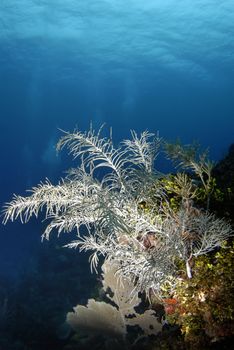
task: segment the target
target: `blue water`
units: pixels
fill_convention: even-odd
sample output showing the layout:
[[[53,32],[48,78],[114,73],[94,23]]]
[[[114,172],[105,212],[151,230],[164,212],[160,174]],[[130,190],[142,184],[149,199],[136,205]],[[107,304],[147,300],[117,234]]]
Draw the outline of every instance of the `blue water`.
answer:
[[[224,156],[230,144],[234,141],[234,0],[48,0],[0,0],[0,157],[1,162],[0,185],[0,204],[10,200],[13,193],[24,194],[24,191],[47,177],[56,182],[69,165],[61,156],[57,156],[54,147],[61,133],[58,129],[72,130],[77,126],[84,130],[88,128],[91,120],[97,128],[104,122],[113,127],[113,138],[117,142],[129,136],[129,129],[158,131],[162,137],[172,140],[178,137],[186,144],[198,139],[203,147],[210,147],[211,158],[217,161]],[[1,226],[0,263],[0,273],[15,273],[30,257],[39,243],[43,225],[35,220],[27,226],[17,223]]]

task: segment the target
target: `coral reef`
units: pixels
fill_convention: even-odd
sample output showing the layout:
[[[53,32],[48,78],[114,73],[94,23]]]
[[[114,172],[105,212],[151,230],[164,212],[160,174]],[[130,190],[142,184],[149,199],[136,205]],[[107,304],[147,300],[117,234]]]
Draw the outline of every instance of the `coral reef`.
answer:
[[[42,213],[49,222],[42,238],[49,239],[53,230],[60,232],[76,232],[76,239],[65,246],[85,252],[91,252],[90,259],[91,270],[98,272],[100,257],[104,267],[111,266],[108,273],[104,271],[103,287],[110,302],[90,299],[87,306],[78,305],[73,312],[68,314],[68,322],[74,330],[91,330],[99,336],[104,327],[110,336],[103,335],[102,339],[122,339],[124,345],[129,333],[129,326],[137,326],[138,331],[133,333],[137,344],[138,337],[156,335],[161,326],[155,327],[158,322],[153,315],[159,301],[164,305],[166,314],[170,314],[177,328],[182,330],[182,335],[174,337],[184,346],[190,345],[194,339],[203,346],[202,342],[193,335],[202,329],[207,342],[218,341],[220,334],[217,328],[222,328],[233,318],[230,303],[230,271],[226,272],[226,263],[230,268],[230,262],[218,258],[224,253],[220,248],[226,240],[230,243],[233,232],[231,223],[227,220],[232,215],[220,215],[218,204],[231,196],[232,188],[226,190],[215,177],[218,167],[209,161],[207,152],[200,152],[198,145],[183,146],[179,143],[169,144],[146,131],[139,136],[133,130],[131,140],[125,140],[115,149],[112,138],[101,137],[102,128],[97,132],[91,128],[88,132],[77,131],[65,134],[58,143],[57,150],[67,147],[79,166],[68,171],[68,175],[55,186],[48,179],[32,189],[30,197],[14,196],[11,202],[6,204],[4,211],[4,223],[18,218],[25,223],[33,216],[39,217]],[[174,161],[178,169],[175,174],[163,175],[154,168],[155,159],[162,148],[166,156]],[[225,313],[231,311],[225,317],[220,310],[213,311],[208,294],[209,288],[205,283],[204,272],[213,274],[210,279],[213,284],[215,304],[219,298],[224,297]],[[135,310],[140,301],[139,293],[150,300],[152,305],[144,306],[140,314]],[[163,338],[158,335],[158,341],[145,344],[145,346],[167,346]],[[121,282],[130,296],[122,305]],[[189,309],[190,302],[194,310],[190,318],[180,310]],[[198,305],[204,297],[206,308],[201,316]],[[232,327],[227,332],[221,331],[226,337],[232,334]],[[219,289],[217,285],[220,273],[223,279]],[[102,322],[98,324],[98,317],[103,314]],[[222,248],[230,253],[230,248]],[[108,286],[113,294],[108,293]],[[219,320],[214,312],[219,313]],[[110,316],[114,322],[109,323]],[[121,297],[117,302],[116,295]],[[182,306],[186,295],[186,303]],[[113,284],[116,279],[120,282]],[[130,345],[133,349],[134,341]]]
[[[234,248],[233,244],[225,243],[222,248],[215,253],[200,257],[195,260],[193,268],[194,274],[193,279],[189,280],[182,277],[176,287],[172,299],[170,299],[172,307],[166,307],[167,319],[171,324],[176,324],[180,326],[186,343],[193,349],[209,347],[209,344],[222,341],[225,338],[231,338],[234,334],[234,306],[233,297],[234,289],[233,285],[234,275],[233,271],[234,257]]]
[[[172,284],[176,283],[174,263],[177,258],[185,260],[188,277],[192,277],[190,262],[192,258],[206,253],[217,247],[232,234],[232,227],[221,218],[216,218],[212,213],[200,209],[193,206],[193,199],[199,187],[204,189],[209,207],[212,178],[211,172],[212,166],[204,152],[197,160],[194,147],[184,148],[182,146],[165,144],[166,153],[173,159],[181,159],[180,164],[186,169],[191,169],[199,179],[201,186],[193,183],[191,178],[185,174],[178,174],[176,188],[181,200],[178,210],[171,208],[166,189],[162,186],[161,177],[154,169],[154,161],[159,150],[161,140],[146,131],[138,137],[136,133],[132,131],[132,140],[125,140],[119,147],[115,148],[111,139],[101,138],[101,129],[96,133],[92,128],[87,132],[66,133],[57,144],[58,151],[66,146],[75,159],[79,158],[81,163],[79,167],[69,171],[67,177],[56,186],[52,185],[48,180],[32,189],[32,195],[28,197],[17,196],[6,206],[5,211],[4,223],[19,217],[23,222],[27,222],[33,215],[38,216],[41,210],[50,222],[45,230],[44,237],[49,238],[51,231],[57,228],[59,235],[62,231],[71,232],[74,228],[77,232],[77,240],[67,246],[72,247],[78,247],[82,250],[92,250],[91,261],[91,268],[96,269],[98,261],[100,255],[119,264],[119,273],[135,282],[135,290],[148,293],[152,290],[159,295],[162,284],[170,280]],[[150,248],[146,246],[145,241],[150,242]],[[86,232],[81,234],[80,230],[85,228]],[[145,202],[143,210],[140,208]],[[101,169],[102,173],[97,172]]]

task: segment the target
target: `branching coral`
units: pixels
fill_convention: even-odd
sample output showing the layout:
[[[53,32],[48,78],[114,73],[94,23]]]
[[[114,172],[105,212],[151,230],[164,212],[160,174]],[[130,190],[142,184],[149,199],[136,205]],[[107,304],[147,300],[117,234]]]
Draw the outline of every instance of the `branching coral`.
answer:
[[[208,212],[194,207],[192,201],[196,193],[196,186],[186,174],[177,175],[174,188],[181,197],[181,202],[176,210],[171,207],[166,187],[162,185],[163,175],[156,172],[154,168],[154,161],[158,153],[161,140],[145,130],[139,137],[133,130],[131,140],[125,140],[115,149],[111,138],[101,137],[101,128],[97,133],[92,128],[87,132],[77,131],[65,134],[58,143],[57,150],[67,147],[72,156],[80,161],[80,166],[69,171],[67,177],[57,185],[53,185],[47,180],[31,190],[32,194],[28,197],[14,196],[13,200],[5,206],[3,223],[19,217],[22,222],[26,222],[33,216],[37,217],[41,211],[50,222],[45,230],[43,238],[49,239],[52,230],[56,229],[58,233],[65,232],[77,231],[77,240],[67,245],[71,247],[78,247],[82,250],[92,251],[91,260],[91,268],[96,269],[100,254],[119,266],[118,274],[133,280],[135,292],[143,291],[149,294],[152,290],[155,294],[160,294],[162,282],[169,281],[176,284],[176,279],[174,263],[177,258],[183,259],[186,264],[188,276],[192,276],[190,262],[192,257],[204,254],[218,246],[232,233],[231,226],[222,219],[218,219]],[[177,155],[182,156],[186,169],[190,166],[200,177],[203,185],[208,191],[210,178],[210,166],[202,155],[197,162],[192,151],[185,153],[180,145]],[[174,148],[171,154],[172,158],[177,158]]]

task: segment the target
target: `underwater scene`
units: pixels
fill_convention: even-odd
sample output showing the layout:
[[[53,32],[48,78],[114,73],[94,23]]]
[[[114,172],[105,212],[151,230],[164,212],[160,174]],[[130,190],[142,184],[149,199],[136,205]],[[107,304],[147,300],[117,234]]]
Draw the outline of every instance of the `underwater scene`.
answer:
[[[0,184],[0,350],[185,350],[208,350],[231,349],[234,337],[234,242],[234,0],[0,0],[0,159],[1,163]]]

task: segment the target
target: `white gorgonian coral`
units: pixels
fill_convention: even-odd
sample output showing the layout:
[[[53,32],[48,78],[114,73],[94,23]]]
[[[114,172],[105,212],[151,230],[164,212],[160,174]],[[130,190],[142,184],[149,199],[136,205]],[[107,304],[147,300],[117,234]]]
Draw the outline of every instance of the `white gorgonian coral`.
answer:
[[[154,168],[154,162],[159,150],[161,140],[145,130],[139,137],[134,130],[131,134],[133,139],[124,141],[115,149],[111,138],[101,137],[102,127],[97,133],[92,128],[87,132],[76,131],[72,133],[65,133],[58,143],[57,149],[60,150],[66,147],[75,159],[79,159],[79,167],[68,171],[67,177],[61,180],[58,185],[52,185],[48,180],[31,189],[31,195],[26,197],[14,196],[12,201],[5,206],[3,223],[20,217],[22,222],[26,222],[33,216],[38,217],[40,211],[50,221],[43,235],[47,240],[54,228],[60,233],[77,230],[77,240],[67,245],[71,247],[78,247],[82,250],[92,251],[90,259],[92,269],[96,269],[100,255],[115,263],[119,266],[118,273],[134,281],[134,292],[140,291],[160,293],[160,286],[166,281],[173,280],[175,268],[174,263],[176,258],[182,259],[186,262],[187,274],[191,277],[190,261],[192,257],[204,254],[220,245],[222,241],[229,237],[232,232],[231,226],[222,219],[218,219],[212,214],[193,207],[192,200],[195,194],[194,187],[189,177],[185,174],[177,175],[177,189],[181,195],[182,199],[180,207],[176,210],[172,210],[164,188],[161,181],[163,175],[156,172]],[[204,161],[193,165],[196,169],[204,165]]]

